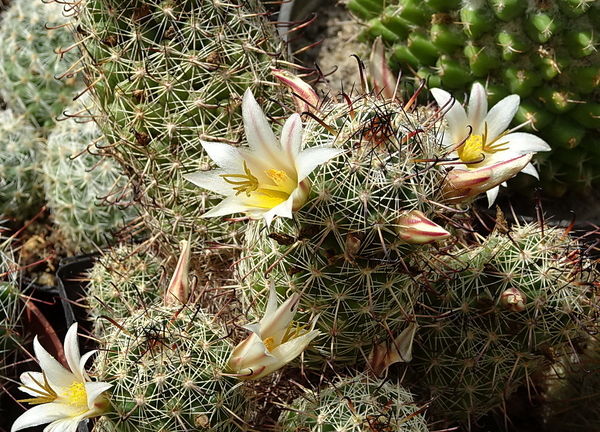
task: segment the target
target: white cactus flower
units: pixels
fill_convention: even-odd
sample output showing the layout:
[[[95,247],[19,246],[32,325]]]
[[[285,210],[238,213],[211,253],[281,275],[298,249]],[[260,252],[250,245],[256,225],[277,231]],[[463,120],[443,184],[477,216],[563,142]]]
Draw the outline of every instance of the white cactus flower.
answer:
[[[263,217],[269,225],[275,216],[291,218],[292,212],[300,208],[307,201],[309,193],[309,183],[307,176],[319,165],[340,154],[343,150],[326,147],[309,148],[301,151],[302,139],[302,125],[300,115],[294,114],[284,123],[280,142],[272,131],[264,114],[255,99],[251,91],[247,90],[243,96],[242,111],[245,133],[250,148],[239,148],[228,144],[202,141],[203,147],[220,169],[189,174],[184,177],[196,185],[226,197],[223,201],[202,216],[213,217],[239,213],[244,213],[255,219]]]
[[[69,329],[65,338],[64,347],[65,356],[70,370],[66,369],[41,346],[36,336],[34,340],[34,350],[42,372],[25,372],[20,377],[22,384],[18,389],[34,397],[20,401],[35,405],[20,416],[12,425],[11,432],[15,432],[30,427],[50,423],[43,432],[76,432],[78,426],[81,421],[101,415],[105,412],[109,404],[107,397],[103,393],[113,385],[103,382],[92,382],[85,370],[85,364],[96,351],[92,351],[81,357],[77,339],[77,324],[73,324]]]
[[[521,98],[517,95],[509,95],[500,101],[488,111],[487,97],[484,87],[476,82],[471,89],[467,110],[453,99],[451,94],[443,90],[435,88],[430,90],[439,106],[444,110],[448,126],[443,135],[443,144],[452,150],[451,155],[459,158],[461,163],[469,170],[495,166],[506,168],[506,161],[515,160],[516,166],[520,164],[520,156],[531,155],[537,152],[550,150],[550,146],[540,138],[530,133],[512,132],[507,129],[518,109]],[[500,187],[496,185],[486,190],[490,207],[495,200]],[[530,162],[521,171],[538,178],[537,171]],[[507,177],[501,183],[515,175],[511,170],[506,170]]]
[[[294,326],[293,318],[296,312],[300,295],[294,293],[281,306],[277,307],[277,293],[272,282],[269,297],[264,317],[257,323],[243,326],[252,332],[250,336],[240,343],[234,350],[229,361],[229,367],[240,380],[259,379],[279,369],[300,355],[312,340],[321,333],[317,330],[307,330],[300,327]]]

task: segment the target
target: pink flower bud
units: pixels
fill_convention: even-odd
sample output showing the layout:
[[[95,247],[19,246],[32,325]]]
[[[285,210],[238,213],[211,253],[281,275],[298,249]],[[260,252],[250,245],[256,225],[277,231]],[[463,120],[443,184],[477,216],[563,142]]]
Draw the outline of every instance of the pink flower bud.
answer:
[[[404,213],[397,219],[397,231],[399,238],[410,244],[425,244],[444,239],[450,236],[450,233],[430,220],[419,210],[412,210]]]
[[[516,158],[500,162],[495,164],[474,169],[453,168],[447,175],[443,187],[443,195],[446,201],[450,203],[459,203],[464,201],[469,198],[485,192],[499,185],[513,177],[525,168],[534,154],[530,153]]]
[[[298,113],[314,111],[319,104],[319,98],[314,89],[300,78],[287,71],[279,69],[272,69],[273,75],[282,83],[289,88],[292,93]]]
[[[509,288],[502,293],[500,299],[503,306],[506,309],[513,312],[522,312],[526,307],[527,300],[525,294],[517,288]]]

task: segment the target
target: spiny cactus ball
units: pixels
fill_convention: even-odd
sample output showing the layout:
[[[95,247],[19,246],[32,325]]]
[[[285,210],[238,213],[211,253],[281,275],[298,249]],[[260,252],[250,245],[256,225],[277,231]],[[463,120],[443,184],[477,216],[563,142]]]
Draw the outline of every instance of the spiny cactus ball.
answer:
[[[247,402],[237,381],[224,375],[231,349],[230,343],[212,318],[199,309],[165,308],[155,305],[139,311],[111,326],[102,339],[100,353],[95,362],[95,369],[99,379],[112,384],[110,401],[113,409],[101,418],[94,429],[98,432],[144,432],[206,430],[229,432],[244,430],[244,417],[248,409]]]
[[[378,431],[425,432],[429,430],[418,405],[413,402],[412,395],[400,383],[372,378],[365,374],[359,374],[355,376],[344,377],[317,391],[308,390],[284,410],[277,425],[282,431],[291,432],[301,430],[309,432],[344,431],[349,432]]]
[[[0,165],[0,216],[7,216],[24,220],[37,214],[43,206],[43,191],[41,185],[41,155],[45,142],[37,133],[36,129],[25,116],[18,116],[11,110],[0,111]]]
[[[600,53],[597,48],[600,23],[600,3],[593,0],[558,0],[554,1],[528,0],[450,0],[396,0],[390,1],[350,0],[347,7],[367,23],[364,36],[371,40],[380,35],[389,46],[391,67],[401,67],[406,77],[412,69],[420,79],[428,79],[429,85],[454,91],[459,99],[476,80],[486,85],[493,103],[510,93],[521,95],[522,102],[513,122],[515,126],[526,121],[531,121],[527,129],[539,132],[554,150],[541,170],[545,191],[557,195],[564,194],[567,189],[588,193],[600,178],[598,159],[600,152]]]
[[[533,376],[562,357],[570,355],[579,341],[586,340],[588,330],[594,328],[598,309],[594,301],[594,281],[598,280],[598,271],[587,257],[581,244],[560,229],[534,224],[517,225],[510,228],[501,225],[479,244],[468,247],[458,245],[433,259],[437,269],[423,272],[416,280],[423,288],[419,312],[419,327],[413,348],[413,359],[410,363],[416,385],[426,389],[425,398],[435,398],[428,412],[433,418],[470,424],[493,408],[504,409],[507,398],[521,385],[530,383]]]
[[[102,156],[102,148],[107,144],[95,122],[67,119],[57,123],[48,136],[43,165],[45,194],[52,217],[65,242],[68,250],[75,251],[103,245],[112,240],[112,235],[133,220],[136,216],[136,209],[133,203],[133,192],[127,189],[128,182],[125,176],[120,173],[120,168],[111,157]]]
[[[406,112],[398,102],[386,101],[370,94],[352,98],[346,96],[340,101],[325,102],[313,115],[304,117],[303,142],[305,147],[324,145],[345,149],[343,153],[317,168],[310,176],[310,198],[302,208],[295,212],[293,219],[278,218],[267,228],[262,221],[253,221],[248,226],[242,258],[239,263],[240,278],[252,289],[245,292],[259,308],[264,307],[264,294],[254,295],[268,286],[265,279],[272,279],[282,295],[287,288],[301,293],[299,320],[306,324],[318,317],[316,326],[323,334],[313,344],[319,352],[305,352],[305,359],[314,364],[323,364],[323,356],[338,364],[353,364],[365,362],[374,344],[389,341],[406,329],[419,291],[410,281],[420,266],[419,255],[433,246],[426,244],[412,244],[411,229],[405,218],[410,211],[420,211],[423,217],[439,220],[436,201],[441,202],[446,168],[435,163],[442,151],[437,132],[437,123],[429,118],[430,112],[422,109]],[[424,243],[447,237],[449,233],[436,226],[434,235]]]
[[[89,274],[88,301],[90,318],[94,319],[95,334],[102,335],[109,323],[99,317],[104,316],[118,320],[136,314],[159,301],[162,293],[159,288],[159,281],[163,273],[160,267],[161,261],[150,252],[133,245],[129,246],[121,245],[103,252],[102,256],[96,261]]]
[[[84,61],[87,78],[99,112],[97,119],[109,142],[112,155],[122,166],[139,196],[144,209],[143,220],[156,237],[166,240],[158,242],[167,256],[178,253],[173,247],[181,240],[191,240],[193,251],[199,251],[206,239],[231,244],[239,241],[238,227],[215,219],[201,219],[201,215],[212,206],[207,193],[200,191],[181,176],[186,173],[209,168],[209,158],[205,155],[200,140],[241,142],[241,98],[247,88],[264,101],[268,112],[275,115],[282,110],[271,101],[286,99],[272,83],[271,70],[277,59],[284,59],[284,51],[271,23],[267,21],[262,4],[258,0],[244,1],[191,0],[181,2],[152,0],[140,2],[109,0],[74,2],[79,37],[85,49]]]
[[[63,14],[63,4],[59,2],[46,2],[39,0],[14,0],[3,14],[0,24],[0,39],[3,43],[0,47],[0,95],[15,111],[28,113],[31,121],[42,127],[52,126],[55,118],[80,91],[83,85],[82,80],[68,74],[68,70],[78,58],[76,51],[62,52],[74,44],[74,39],[69,28],[64,25],[69,21]]]

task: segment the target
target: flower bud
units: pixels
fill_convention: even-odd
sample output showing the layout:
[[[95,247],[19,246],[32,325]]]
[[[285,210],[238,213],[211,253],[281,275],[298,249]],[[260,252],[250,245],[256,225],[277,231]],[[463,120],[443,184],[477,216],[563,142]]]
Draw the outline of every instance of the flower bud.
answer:
[[[314,89],[300,78],[287,71],[279,69],[272,69],[273,75],[291,91],[298,113],[315,111],[315,108],[319,106],[319,98]]]
[[[419,210],[413,210],[403,213],[398,219],[396,228],[399,238],[410,244],[425,244],[444,239],[450,236],[450,233],[430,220]]]
[[[189,296],[189,284],[188,280],[189,274],[190,248],[190,243],[185,240],[180,242],[181,253],[176,268],[164,297],[164,302],[166,306],[176,306],[187,303]]]
[[[525,168],[533,156],[531,153],[516,158],[496,163],[496,164],[473,169],[465,169],[454,167],[447,175],[443,187],[443,195],[447,203],[459,203],[469,198],[485,192],[499,185],[513,177]]]
[[[513,312],[522,312],[526,307],[527,300],[525,294],[517,288],[509,288],[502,293],[500,299],[503,306],[506,309]]]

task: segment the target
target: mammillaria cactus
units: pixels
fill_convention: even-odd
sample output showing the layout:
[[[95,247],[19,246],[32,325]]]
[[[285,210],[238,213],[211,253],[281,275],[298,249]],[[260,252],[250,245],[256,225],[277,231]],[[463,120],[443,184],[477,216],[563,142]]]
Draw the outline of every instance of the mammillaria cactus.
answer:
[[[102,148],[107,145],[97,125],[92,121],[83,121],[79,119],[66,119],[57,124],[49,133],[42,166],[46,199],[54,221],[62,236],[66,241],[64,247],[73,252],[82,249],[89,249],[95,245],[102,246],[111,240],[112,234],[133,220],[137,214],[133,204],[133,192],[127,189],[127,179],[119,172],[120,168],[112,158],[102,156]]]
[[[410,365],[416,383],[426,388],[428,397],[435,398],[429,412],[434,418],[471,423],[493,408],[503,408],[506,401],[518,386],[529,382],[532,376],[563,357],[569,357],[578,342],[588,340],[587,332],[595,326],[597,307],[593,303],[593,285],[599,275],[580,244],[560,229],[530,224],[508,227],[500,223],[490,236],[472,247],[457,246],[447,249],[431,261],[438,271],[422,273],[416,280],[424,288],[420,303],[423,307],[419,314],[419,327],[413,348],[413,359]]]
[[[226,431],[245,431],[244,418],[248,411],[248,402],[236,380],[226,376],[227,361],[231,352],[231,345],[213,318],[197,307],[163,307],[155,304],[109,326],[101,344],[101,352],[95,363],[97,373],[101,379],[113,384],[110,400],[113,409],[96,424],[95,431],[145,432],[170,430],[175,432],[200,429]]]
[[[0,49],[0,95],[17,113],[29,113],[29,120],[44,128],[53,125],[55,117],[61,113],[65,107],[81,90],[83,82],[75,76],[69,75],[69,69],[78,58],[74,51],[66,51],[75,42],[70,30],[64,25],[70,20],[63,15],[63,4],[59,2],[51,2],[23,0],[14,0],[3,14],[0,24],[0,38],[3,42]]]
[[[359,374],[349,377],[341,377],[329,385],[317,391],[306,390],[305,394],[298,398],[282,413],[278,425],[283,431],[296,431],[300,429],[312,432],[339,431],[356,432],[386,430],[402,432],[425,432],[429,430],[419,407],[413,401],[412,395],[401,384],[379,379],[374,379],[366,374]]]
[[[523,1],[472,0],[464,1],[436,1],[397,0],[386,3],[367,0],[349,0],[348,8],[366,22],[366,34],[369,39],[380,35],[390,48],[390,65],[401,68],[406,75],[412,68],[420,79],[427,79],[430,85],[452,90],[459,98],[475,80],[486,85],[490,101],[496,101],[510,93],[521,95],[522,103],[513,125],[531,121],[525,129],[537,131],[554,149],[541,170],[545,190],[560,195],[569,187],[579,191],[588,191],[600,178],[597,161],[600,121],[600,76],[598,69],[600,54],[597,50],[600,6],[596,0]]]
[[[19,218],[24,220],[37,214],[43,206],[43,190],[41,186],[41,152],[45,143],[25,116],[18,116],[11,110],[0,111],[0,148],[4,151],[0,151],[0,216]]]
[[[239,240],[237,226],[211,219],[200,219],[201,215],[211,207],[207,194],[200,192],[181,177],[184,173],[209,169],[209,160],[204,154],[200,142],[219,139],[231,142],[238,142],[241,127],[240,104],[245,90],[250,87],[260,99],[270,106],[268,112],[275,115],[282,110],[270,100],[284,100],[273,83],[270,69],[278,59],[284,60],[284,52],[272,25],[266,20],[261,1],[192,1],[180,2],[151,0],[139,2],[100,0],[75,3],[78,33],[85,51],[84,60],[88,82],[99,112],[97,120],[107,138],[112,156],[120,162],[144,208],[143,219],[153,233],[153,237],[168,240],[159,242],[167,254],[174,254],[173,247],[181,240],[191,239],[193,250],[197,250],[208,237],[214,242],[234,243]]]

